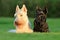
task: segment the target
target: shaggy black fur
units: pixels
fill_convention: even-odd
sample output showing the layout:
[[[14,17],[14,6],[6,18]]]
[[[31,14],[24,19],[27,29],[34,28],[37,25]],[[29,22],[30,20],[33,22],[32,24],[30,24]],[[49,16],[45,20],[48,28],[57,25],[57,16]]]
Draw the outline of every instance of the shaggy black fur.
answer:
[[[34,22],[34,30],[33,28],[34,32],[48,32],[49,31],[48,28],[48,24],[46,22],[47,12],[47,8],[46,7],[43,9],[42,9],[39,7],[37,7],[36,10],[36,16]]]

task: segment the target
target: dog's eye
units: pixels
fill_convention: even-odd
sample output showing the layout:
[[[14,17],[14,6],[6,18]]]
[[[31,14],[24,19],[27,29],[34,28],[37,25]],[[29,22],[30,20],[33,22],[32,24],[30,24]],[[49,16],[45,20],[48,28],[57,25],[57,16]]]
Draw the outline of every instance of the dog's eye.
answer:
[[[22,16],[21,14],[20,16]]]

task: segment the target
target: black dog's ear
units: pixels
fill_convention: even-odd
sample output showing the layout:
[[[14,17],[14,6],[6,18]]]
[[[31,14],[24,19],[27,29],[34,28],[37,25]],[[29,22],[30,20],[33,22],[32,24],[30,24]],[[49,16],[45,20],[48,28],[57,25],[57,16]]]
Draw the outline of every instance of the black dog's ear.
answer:
[[[36,8],[36,12],[40,12],[42,10],[38,5]]]
[[[44,7],[43,11],[46,15],[48,12],[48,11],[47,7]]]

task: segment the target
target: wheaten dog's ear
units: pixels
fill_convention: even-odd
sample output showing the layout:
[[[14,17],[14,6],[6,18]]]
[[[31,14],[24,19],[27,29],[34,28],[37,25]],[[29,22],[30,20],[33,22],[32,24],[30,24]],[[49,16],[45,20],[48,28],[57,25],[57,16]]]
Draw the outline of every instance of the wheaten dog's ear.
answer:
[[[26,8],[25,4],[23,4],[22,11],[27,12],[27,8]]]
[[[16,12],[20,9],[18,5],[16,7]]]

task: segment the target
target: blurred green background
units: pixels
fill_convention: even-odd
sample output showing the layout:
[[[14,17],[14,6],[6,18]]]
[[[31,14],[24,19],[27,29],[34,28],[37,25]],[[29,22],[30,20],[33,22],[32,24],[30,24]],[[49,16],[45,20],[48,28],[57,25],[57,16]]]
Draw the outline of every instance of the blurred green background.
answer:
[[[59,5],[60,1],[60,0],[0,0],[0,40],[59,40],[60,38],[60,3]],[[15,13],[15,9],[17,5],[18,4],[20,8],[21,8],[23,4],[25,4],[28,10],[29,21],[30,19],[32,30],[34,27],[34,19],[36,10],[36,6],[40,6],[42,8],[46,6],[47,6],[48,9],[47,18],[48,16],[47,21],[50,32],[46,33],[41,33],[35,32],[37,33],[34,32],[30,34],[28,33],[21,33],[23,34],[19,33],[19,34],[8,32],[9,30],[14,29],[15,29],[14,23],[13,25],[15,19],[13,18]]]
[[[42,8],[45,6],[47,6],[48,10],[48,15],[47,13],[48,18],[59,18],[60,16],[60,3],[59,5],[60,1],[60,0],[0,0],[0,17],[13,17],[13,16],[15,12],[16,5],[18,4],[20,7],[21,8],[23,4],[25,4],[28,10],[28,15],[29,17],[34,17],[35,15],[36,6],[40,6]],[[32,15],[33,15],[34,16],[32,16]]]

